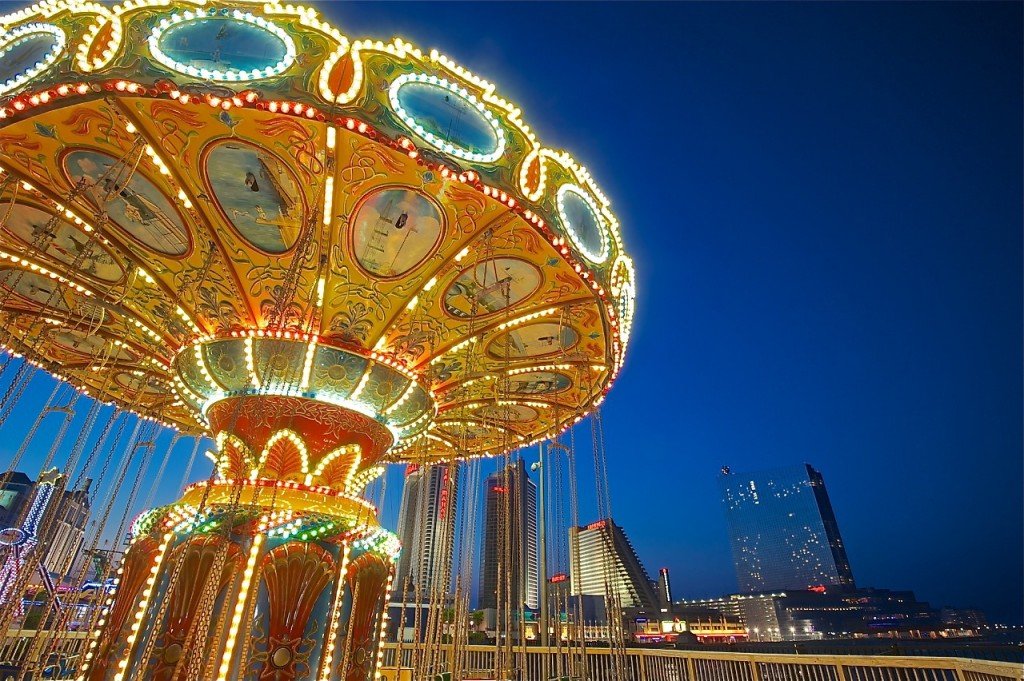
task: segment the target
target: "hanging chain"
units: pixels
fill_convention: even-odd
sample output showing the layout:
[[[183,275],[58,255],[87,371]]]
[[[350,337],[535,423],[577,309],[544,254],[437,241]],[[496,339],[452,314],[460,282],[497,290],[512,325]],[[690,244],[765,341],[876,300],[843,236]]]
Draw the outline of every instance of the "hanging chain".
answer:
[[[78,606],[78,603],[64,602],[59,610],[57,619],[51,629],[57,633],[49,640],[48,645],[37,659],[46,661],[60,647],[69,632],[71,618]],[[100,434],[95,445],[90,451],[79,474],[72,485],[72,490],[78,490],[85,476],[89,474],[93,468],[97,453],[103,450],[113,428],[114,423],[124,414],[119,408],[115,408],[111,413]],[[70,570],[65,577],[70,579],[71,588],[80,590],[89,568],[89,562],[86,560],[81,562],[77,573],[73,575]],[[83,493],[83,505],[86,509],[90,508],[88,493]],[[103,478],[99,478],[94,481],[97,486],[103,482]],[[84,527],[83,530],[83,540],[79,547],[84,548]],[[96,592],[102,594],[105,590],[101,588]],[[85,550],[84,555],[90,555],[89,551]],[[41,621],[47,621],[45,614]],[[123,431],[123,418],[120,430]],[[31,660],[32,656],[25,656]],[[73,563],[71,569],[75,569]]]

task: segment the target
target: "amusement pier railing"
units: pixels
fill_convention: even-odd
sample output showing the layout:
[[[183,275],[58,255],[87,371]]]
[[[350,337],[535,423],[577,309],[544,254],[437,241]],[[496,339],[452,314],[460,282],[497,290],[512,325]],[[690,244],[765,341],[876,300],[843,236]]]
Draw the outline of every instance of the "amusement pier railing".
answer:
[[[57,634],[48,630],[30,630],[10,629],[4,638],[0,640],[0,681],[6,681],[4,674],[5,667],[18,667],[24,663],[34,637],[38,635],[47,637],[47,642],[56,635],[56,639],[51,646],[37,646],[37,650],[42,647],[50,649],[49,659],[44,662],[43,667],[50,667],[47,678],[62,678],[55,670],[74,669],[87,641],[88,631],[68,631]]]
[[[608,648],[588,647],[582,656],[579,649],[529,647],[504,651],[504,656],[517,672],[501,676],[522,681],[541,681],[563,677],[584,678],[590,681],[1024,681],[1024,665],[954,657],[839,655],[804,655],[689,651],[640,648],[630,648],[617,652]],[[464,668],[455,679],[495,679],[495,658],[498,652],[494,646],[471,645],[459,649]],[[415,651],[407,644],[401,648],[401,665],[396,665],[397,644],[384,644],[382,677],[393,681],[411,681],[425,677],[410,670]],[[85,632],[64,632],[55,653],[45,664],[69,673],[74,669],[86,638]],[[6,665],[22,663],[31,638],[38,632],[11,630],[0,646],[0,671]],[[434,657],[440,669],[449,669],[448,661],[453,653],[451,646],[442,646]],[[47,678],[63,678],[63,672]]]
[[[798,655],[700,652],[664,649],[630,648],[617,652],[607,648],[587,648],[583,657],[577,648],[571,653],[563,649],[528,646],[503,653],[517,673],[499,676],[526,681],[542,681],[561,677],[584,678],[595,681],[1024,681],[1024,665],[952,657],[837,655]],[[461,650],[465,668],[461,679],[495,679],[495,656],[499,653],[494,646],[467,646]],[[406,644],[401,651],[401,665],[396,664],[397,644],[385,644],[383,677],[396,681],[411,681],[414,677],[409,668],[415,651]],[[441,650],[439,668],[443,668],[453,649],[449,647]],[[570,654],[575,655],[575,662],[570,661]]]

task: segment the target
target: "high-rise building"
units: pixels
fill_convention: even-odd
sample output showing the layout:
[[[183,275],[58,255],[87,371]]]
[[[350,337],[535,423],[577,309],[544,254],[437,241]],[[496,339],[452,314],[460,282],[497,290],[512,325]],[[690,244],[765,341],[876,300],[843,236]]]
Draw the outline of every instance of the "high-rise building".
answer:
[[[457,497],[458,467],[449,464],[421,465],[412,464],[407,467],[399,515],[398,534],[402,547],[396,567],[395,600],[399,602],[427,602],[438,588],[442,596],[447,594],[449,584],[443,582],[450,574],[454,537],[454,502]]]
[[[608,518],[599,520],[582,527],[572,527],[569,531],[571,594],[604,596],[610,594],[616,596],[620,607],[656,608],[660,602],[653,583],[621,527]]]
[[[486,478],[484,491],[485,501],[478,605],[480,609],[495,608],[508,602],[515,611],[525,608],[536,609],[539,605],[539,572],[537,487],[527,474],[524,461],[520,459]]]
[[[787,589],[803,589],[823,585],[854,585],[853,574],[821,473],[808,464],[798,466],[741,474],[724,467],[719,479],[728,521],[734,562],[740,591],[751,593]]]
[[[35,483],[28,475],[19,471],[9,471],[0,474],[0,529],[14,527],[18,525],[24,509],[35,491]]]
[[[29,551],[39,551],[40,576],[50,585],[52,577],[59,579],[68,575],[82,548],[89,511],[89,488],[92,480],[86,479],[81,489],[65,490],[67,479],[55,468],[42,473],[39,479],[34,481],[22,472],[0,472],[0,546],[19,546],[19,553],[6,556],[0,569],[0,581],[5,585],[12,580],[11,576],[26,561]]]
[[[83,486],[79,489],[63,491],[61,502],[54,508],[47,551],[43,559],[43,563],[49,572],[56,577],[68,575],[79,556],[85,537],[85,530],[90,508],[89,495],[90,479],[86,479]]]

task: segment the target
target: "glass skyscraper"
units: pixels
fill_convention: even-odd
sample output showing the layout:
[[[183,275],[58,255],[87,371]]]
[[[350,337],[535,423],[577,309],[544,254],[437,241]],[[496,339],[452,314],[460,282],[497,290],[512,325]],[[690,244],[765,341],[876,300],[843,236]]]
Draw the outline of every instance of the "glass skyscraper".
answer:
[[[823,585],[854,585],[853,574],[821,474],[808,464],[751,473],[735,473],[724,467],[719,479],[728,522],[735,567],[740,591],[755,592],[789,589],[803,589]]]

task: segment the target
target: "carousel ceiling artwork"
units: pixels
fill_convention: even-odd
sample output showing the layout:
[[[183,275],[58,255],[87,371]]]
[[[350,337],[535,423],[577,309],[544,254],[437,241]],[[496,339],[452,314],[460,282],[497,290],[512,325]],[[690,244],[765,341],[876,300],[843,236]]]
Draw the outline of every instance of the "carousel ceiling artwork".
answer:
[[[398,38],[388,43],[349,38],[306,7],[272,1],[132,0],[116,5],[79,0],[48,0],[0,18],[0,345],[93,397],[189,434],[213,438],[214,475],[187,487],[178,502],[141,515],[79,667],[79,681],[264,679],[365,681],[378,675],[399,541],[379,524],[365,490],[392,463],[423,465],[501,455],[558,435],[599,406],[624,364],[635,305],[635,273],[608,201],[588,172],[565,153],[542,146],[518,109],[484,80],[435,51],[424,52]],[[6,630],[12,612],[0,606],[0,623]]]
[[[0,137],[3,317],[7,346],[89,392],[190,432],[210,431],[209,410],[225,396],[264,390],[347,405],[382,426],[393,439],[381,454],[383,460],[438,460],[496,454],[551,435],[589,412],[610,387],[624,360],[634,304],[634,275],[614,214],[593,178],[568,155],[542,146],[518,109],[486,82],[436,52],[424,52],[399,39],[386,43],[348,38],[309,9],[283,4],[132,1],[115,7],[87,2],[45,2],[0,19]],[[471,445],[451,441],[445,423],[472,420],[476,424]],[[78,333],[92,340],[68,345],[67,336]],[[267,373],[284,361],[276,380]]]

